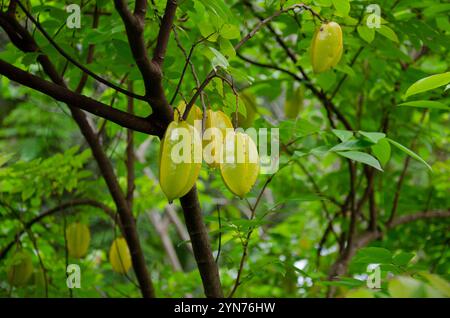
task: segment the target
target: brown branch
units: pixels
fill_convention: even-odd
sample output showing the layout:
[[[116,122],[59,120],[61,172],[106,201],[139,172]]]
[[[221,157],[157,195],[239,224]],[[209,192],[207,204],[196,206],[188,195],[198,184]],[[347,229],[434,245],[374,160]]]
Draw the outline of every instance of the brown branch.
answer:
[[[149,59],[146,45],[144,37],[144,32],[146,5],[141,1],[136,2],[136,6],[139,10],[133,14],[128,10],[127,0],[114,0],[115,6],[124,23],[129,43],[133,57],[141,73],[144,83],[147,99],[154,111],[153,116],[159,118],[163,124],[168,125],[173,119],[173,112],[166,98],[162,84],[162,71],[159,64]]]
[[[142,295],[147,298],[156,296],[155,295],[151,278],[147,270],[144,255],[139,241],[134,218],[128,206],[117,179],[110,161],[103,150],[97,138],[84,113],[78,108],[74,106],[78,100],[68,100],[67,103],[74,119],[79,127],[81,132],[88,143],[115,204],[120,218],[121,229],[129,247],[132,260],[132,264],[139,283]],[[27,78],[33,82],[39,87],[44,88],[53,88],[52,92],[65,91],[75,95],[73,97],[81,97],[87,99],[84,96],[71,92],[67,87],[63,79],[59,74],[53,64],[46,55],[41,55],[37,58],[45,72],[55,84],[48,82],[3,62],[0,59],[0,72],[8,68],[12,77],[19,74],[18,78]],[[28,43],[35,48],[35,51],[40,51],[34,39],[27,35]],[[28,32],[20,26],[19,30],[23,35]]]
[[[163,63],[167,48],[176,12],[177,6],[177,0],[167,0],[165,11],[164,15],[161,21],[161,24],[157,40],[157,43],[154,52],[153,60],[161,67]]]
[[[246,42],[254,36],[263,26],[268,25],[268,28],[270,28],[269,24],[272,20],[281,15],[290,11],[295,11],[296,9],[300,9],[309,11],[312,15],[318,18],[322,21],[323,20],[318,13],[317,13],[310,7],[306,5],[301,3],[302,4],[296,4],[286,8],[277,11],[269,17],[265,18],[261,18],[259,23],[243,38],[241,40],[235,47],[235,50],[238,51],[242,46]],[[245,5],[253,10],[252,4],[248,1],[243,1],[244,5]]]
[[[424,211],[426,212],[422,212],[405,215],[400,216],[393,220],[389,226],[389,228],[393,228],[397,226],[413,222],[419,220],[424,220],[438,218],[446,218],[450,217],[450,211]]]
[[[254,227],[251,227],[247,234],[245,239],[243,242],[243,250],[239,265],[238,272],[234,283],[231,291],[228,296],[228,298],[232,298],[241,283],[240,279],[243,271],[244,266],[248,253],[248,248],[251,236],[254,230]],[[268,178],[261,189],[257,198],[253,206],[250,207],[251,212],[250,221],[254,219],[256,214],[256,210],[264,192],[276,174],[275,172]]]
[[[143,77],[146,90],[146,96],[154,111],[151,117],[159,128],[154,130],[160,138],[167,125],[173,118],[173,112],[166,99],[162,85],[162,72],[158,65],[147,58],[146,47],[143,43],[143,19],[130,13],[127,8],[126,1],[115,0],[116,7],[124,21],[131,49],[134,57]],[[125,237],[130,247],[134,267],[144,296],[149,297],[154,295],[152,284],[148,275],[135,228],[134,221],[114,174],[111,164],[95,138],[95,134],[91,134],[90,127],[81,111],[71,106],[72,113],[85,137],[90,144],[97,162],[115,202],[124,227]],[[203,224],[200,206],[195,186],[186,196],[181,199],[185,217],[192,243],[196,251],[196,259],[204,285],[206,295],[210,297],[222,297],[222,293],[217,266],[213,259],[207,236],[206,226]],[[204,257],[212,259],[212,264],[203,262]],[[46,83],[43,88],[48,88]],[[57,92],[57,96],[61,97]]]
[[[367,245],[376,239],[380,239],[383,235],[387,235],[389,230],[401,225],[406,224],[420,220],[428,220],[440,218],[450,218],[450,211],[427,211],[423,212],[419,212],[400,216],[394,219],[386,228],[385,232],[378,231],[369,231],[362,234],[356,237],[351,247],[348,252],[335,263],[332,267],[329,274],[329,279],[334,279],[338,276],[345,275],[347,271],[349,263],[357,251],[361,248]]]
[[[141,291],[143,298],[154,298],[155,294],[152,281],[147,269],[145,260],[138,236],[135,220],[126,200],[113,169],[111,162],[108,158],[98,142],[97,136],[90,126],[86,119],[84,114],[79,109],[71,108],[72,114],[89,145],[96,160],[101,173],[105,181],[117,208],[122,225],[123,233],[129,247],[132,260],[132,263]]]
[[[223,295],[218,268],[213,256],[209,240],[207,229],[203,221],[203,217],[200,208],[196,187],[194,186],[189,192],[189,193],[180,199],[181,204],[183,208],[184,216],[187,228],[190,236],[195,258],[198,266],[204,289],[205,295],[210,298],[222,298]]]
[[[407,156],[404,162],[403,168],[400,176],[397,182],[397,184],[394,196],[393,203],[390,215],[387,224],[390,224],[394,219],[397,211],[399,199],[404,180],[411,160],[411,156]],[[411,143],[410,148],[412,150],[415,146],[421,130],[421,125],[426,117],[427,111],[428,110],[424,110],[421,117],[419,121],[419,128],[414,137]]]
[[[85,205],[92,206],[98,208],[102,210],[109,216],[113,219],[115,218],[115,211],[110,208],[104,204],[98,201],[90,199],[79,199],[75,200],[69,201],[53,208],[47,210],[43,212],[34,218],[24,223],[24,227],[13,236],[16,238],[18,238],[34,225],[34,224],[39,222],[43,219],[56,213],[76,206],[81,206]],[[0,260],[4,258],[8,252],[15,244],[16,240],[14,239],[3,248],[0,252]]]
[[[236,52],[249,40],[264,26],[269,25],[270,21],[284,13],[297,9],[301,8],[310,11],[314,15],[320,16],[311,9],[311,8],[303,4],[297,4],[287,8],[279,10],[269,17],[265,19],[261,18],[259,23],[245,36],[233,47]],[[202,83],[198,88],[193,96],[189,102],[186,106],[185,111],[183,115],[183,118],[185,121],[192,107],[198,98],[209,83],[216,75],[216,71],[212,70],[208,74],[205,79]]]
[[[338,83],[336,87],[333,91],[330,97],[330,99],[333,99],[339,91],[342,85],[347,78],[349,74],[345,74]],[[352,67],[355,63],[357,59],[363,50],[365,46],[361,46],[355,54],[350,63],[349,66]]]
[[[357,222],[358,212],[355,207],[355,201],[356,191],[355,187],[356,173],[356,168],[355,163],[348,159],[350,177],[349,175],[350,183],[350,221],[347,239],[347,252],[350,247],[351,247],[353,243],[353,239],[356,233],[356,228]]]
[[[181,74],[180,78],[178,82],[174,93],[173,96],[170,101],[170,104],[173,104],[177,96],[184,78],[187,68],[188,64],[189,65],[197,86],[197,90],[200,85],[197,74],[196,73],[195,68],[191,60],[191,58],[195,48],[200,44],[205,41],[211,36],[215,33],[215,32],[210,35],[195,42],[192,45],[188,54],[186,51],[182,46],[180,40],[179,40],[176,32],[174,28],[174,33],[176,41],[178,46],[182,51],[185,56],[186,61]]]
[[[143,36],[144,24],[143,18],[131,14],[127,7],[126,1],[122,0],[115,0],[115,5],[124,22],[131,50],[134,58],[142,75],[146,89],[146,94],[154,111],[151,117],[156,117],[164,127],[163,132],[169,122],[173,120],[173,111],[166,98],[162,84],[162,71],[160,65],[154,61],[149,60]],[[198,198],[196,187],[194,186],[189,193],[180,199],[183,210],[188,231],[190,236],[195,258],[197,263],[202,280],[206,296],[209,297],[221,297],[223,296],[218,269],[213,258],[206,227],[203,222],[200,204]],[[167,32],[162,34],[160,41],[165,41]],[[174,10],[173,5],[168,3],[169,11]],[[168,24],[171,20],[170,16],[171,12],[165,21]],[[165,46],[160,44],[160,48]],[[163,24],[161,27],[166,28]]]
[[[57,100],[81,109],[116,123],[121,126],[152,135],[161,135],[162,130],[161,125],[149,118],[138,117],[117,109],[111,108],[106,105],[91,98],[76,93],[57,84],[52,83],[22,70],[0,59],[0,74],[5,76],[11,80],[45,94]]]
[[[237,56],[241,59],[253,65],[260,67],[276,70],[284,73],[290,76],[294,79],[300,82],[304,80],[298,75],[293,72],[290,71],[279,66],[260,62],[251,59],[245,56],[238,52],[237,51]]]
[[[87,73],[83,72],[82,76],[76,89],[75,88],[75,92],[80,93],[81,93],[87,82],[88,77]],[[95,5],[93,15],[93,20],[92,27],[93,29],[97,29],[99,24],[100,12],[97,6],[98,5]],[[93,60],[95,47],[95,44],[90,44],[88,48],[86,63],[91,64]],[[117,93],[118,91],[114,92]]]
[[[267,24],[267,28],[274,36],[276,41],[281,47],[285,52],[289,59],[295,64],[297,68],[303,76],[303,81],[305,84],[322,103],[326,109],[331,126],[335,128],[336,126],[332,120],[331,113],[334,113],[344,126],[348,130],[353,130],[350,123],[334,104],[326,95],[323,91],[319,91],[311,82],[303,69],[300,65],[297,65],[298,59],[296,53],[292,51],[278,33],[269,22],[268,20]],[[244,3],[261,22],[265,20],[263,17],[256,13],[251,3],[245,0]]]
[[[124,94],[140,100],[146,100],[144,96],[132,93],[118,86],[99,76],[85,67],[80,63],[73,58],[60,47],[33,16],[31,14],[21,2],[17,1],[18,4],[25,13],[30,20],[56,50],[67,60],[88,75],[107,86],[112,88]]]
[[[126,159],[127,181],[127,187],[126,200],[129,206],[130,210],[132,210],[133,204],[133,195],[135,187],[135,176],[134,163],[135,159],[134,150],[134,135],[133,130],[127,128],[127,136]],[[133,114],[134,110],[134,101],[132,98],[128,98],[127,110],[129,114]],[[133,82],[130,80],[127,88],[131,91],[133,91]]]

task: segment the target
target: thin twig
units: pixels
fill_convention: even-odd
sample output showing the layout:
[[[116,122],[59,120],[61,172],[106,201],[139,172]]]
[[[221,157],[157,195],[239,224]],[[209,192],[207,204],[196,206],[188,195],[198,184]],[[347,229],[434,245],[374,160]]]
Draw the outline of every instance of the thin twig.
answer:
[[[132,93],[118,86],[99,76],[85,67],[80,63],[73,58],[62,49],[52,38],[40,24],[31,14],[22,3],[18,0],[16,0],[18,4],[28,17],[49,42],[60,54],[74,65],[93,78],[107,86],[114,89],[119,92],[137,99],[147,101],[147,98],[144,96]]]

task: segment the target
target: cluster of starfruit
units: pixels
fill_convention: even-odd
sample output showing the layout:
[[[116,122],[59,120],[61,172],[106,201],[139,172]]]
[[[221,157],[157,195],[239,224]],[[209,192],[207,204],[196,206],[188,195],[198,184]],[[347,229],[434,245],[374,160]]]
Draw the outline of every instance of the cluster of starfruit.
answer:
[[[43,279],[42,274],[34,270],[32,259],[32,254],[22,248],[18,248],[14,253],[10,259],[7,271],[7,278],[8,282],[11,286],[20,287],[26,286],[34,275],[36,284],[37,279]],[[88,226],[79,222],[69,224],[65,232],[68,256],[72,258],[79,259],[84,258],[88,251],[90,242],[90,232]],[[124,238],[120,237],[114,240],[109,251],[109,259],[113,270],[118,273],[123,274],[127,273],[132,264],[130,251]]]
[[[182,115],[185,110],[186,104],[182,103],[176,108],[174,121],[170,123],[162,139],[160,148],[159,179],[162,190],[170,202],[187,194],[194,186],[199,174],[203,160],[211,169],[219,169],[223,180],[228,189],[234,194],[242,198],[249,192],[255,183],[259,172],[259,158],[257,148],[253,140],[247,134],[235,131],[229,117],[221,111],[207,110],[204,119],[204,126],[202,128],[203,114],[199,106],[193,106],[186,120],[182,120]],[[179,155],[180,144],[184,145],[182,159]]]
[[[68,253],[71,258],[81,259],[87,254],[90,242],[90,232],[88,226],[79,222],[77,222],[69,225],[66,230],[66,236]],[[127,244],[124,238],[120,237],[114,240],[109,251],[109,260],[113,270],[118,273],[125,274],[130,268],[132,264],[130,252]]]

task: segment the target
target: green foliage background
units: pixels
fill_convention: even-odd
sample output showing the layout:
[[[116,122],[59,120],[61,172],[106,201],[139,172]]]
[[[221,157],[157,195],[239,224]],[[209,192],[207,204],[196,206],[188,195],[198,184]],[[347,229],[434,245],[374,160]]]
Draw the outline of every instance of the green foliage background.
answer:
[[[345,53],[336,69],[313,75],[308,51],[314,31],[321,23],[308,12],[285,13],[270,23],[279,36],[298,57],[297,64],[291,62],[271,31],[264,27],[239,51],[240,55],[263,64],[274,65],[297,74],[299,65],[308,75],[311,84],[330,97],[355,130],[349,131],[340,123],[332,130],[324,105],[310,89],[304,87],[304,99],[298,118],[286,119],[282,109],[300,83],[285,72],[251,64],[238,57],[232,47],[259,22],[243,1],[207,0],[180,0],[176,20],[164,64],[164,86],[171,97],[185,65],[185,54],[197,40],[208,37],[193,50],[192,60],[201,81],[213,67],[233,77],[241,96],[238,110],[244,118],[251,107],[257,108],[255,127],[279,128],[281,142],[289,145],[289,152],[280,152],[281,167],[265,191],[254,220],[249,220],[248,203],[235,197],[224,187],[219,173],[204,166],[197,184],[213,250],[217,253],[220,239],[220,273],[225,292],[231,290],[238,269],[245,237],[250,228],[255,228],[249,243],[249,254],[243,270],[242,283],[235,295],[239,297],[325,297],[330,286],[337,287],[335,296],[378,297],[449,297],[449,218],[420,220],[389,229],[385,228],[406,158],[411,155],[398,202],[397,217],[425,211],[448,211],[450,206],[449,107],[448,89],[450,54],[450,5],[445,1],[378,1],[382,16],[380,30],[366,27],[366,6],[376,1],[304,1],[325,19],[336,21],[343,27]],[[0,77],[0,248],[6,246],[25,223],[44,211],[67,201],[86,198],[98,200],[114,210],[114,205],[89,149],[64,105],[44,95]],[[110,244],[118,232],[109,216],[99,209],[87,206],[76,206],[43,219],[20,237],[20,246],[32,252],[35,272],[29,286],[13,289],[6,281],[7,264],[12,252],[0,261],[0,297],[41,297],[45,296],[38,252],[47,271],[49,297],[69,297],[65,276],[64,224],[79,221],[89,224],[92,239],[88,255],[82,260],[68,260],[81,266],[82,288],[73,290],[73,297],[140,297],[132,270],[127,277],[112,272],[107,256]],[[65,28],[67,14],[62,1],[31,1],[31,11],[62,48],[78,61],[85,61],[88,45],[95,44],[94,62],[87,68],[115,83],[132,79],[135,93],[143,94],[144,88],[140,74],[133,61],[123,24],[111,1],[73,1],[82,5],[81,29]],[[154,212],[166,221],[166,201],[157,181],[159,139],[135,132],[136,151],[143,160],[135,164],[136,178],[134,212],[148,267],[159,297],[204,296],[201,281],[192,253],[171,223],[167,229],[183,270],[174,272],[163,247],[161,239],[149,217]],[[349,229],[348,211],[339,211],[350,189],[347,157],[356,163],[356,197],[361,198],[366,187],[365,168],[375,166],[374,198],[382,237],[359,250],[350,262],[348,276],[330,282],[328,274],[339,253],[339,236]],[[103,146],[113,163],[121,185],[126,188],[125,150],[127,133],[121,126],[90,115],[91,124],[97,128]],[[35,53],[24,54],[12,45],[0,30],[0,59],[43,77]],[[30,25],[37,43],[64,75],[69,87],[75,88],[83,73],[68,62]],[[205,89],[210,107],[232,114],[236,106],[234,91],[220,79],[215,79]],[[126,97],[89,79],[83,94],[126,111]],[[153,46],[166,1],[156,0],[146,15],[145,37]],[[250,1],[258,16],[266,17],[297,2],[292,1]],[[365,289],[368,264],[381,264],[382,288],[375,291]],[[197,81],[188,69],[174,106],[193,95]],[[410,87],[416,81],[437,74],[444,74],[438,84],[429,81],[424,88]],[[360,231],[367,227],[370,208],[366,202],[356,225]],[[268,175],[261,175],[247,200],[254,203]],[[91,28],[93,4],[109,15],[101,15],[98,29]],[[334,214],[333,232],[326,237],[319,261],[318,249],[329,220]],[[135,113],[146,117],[151,111],[144,102],[135,101]],[[172,205],[181,218],[179,202]],[[412,101],[420,101],[412,105],[397,106]]]

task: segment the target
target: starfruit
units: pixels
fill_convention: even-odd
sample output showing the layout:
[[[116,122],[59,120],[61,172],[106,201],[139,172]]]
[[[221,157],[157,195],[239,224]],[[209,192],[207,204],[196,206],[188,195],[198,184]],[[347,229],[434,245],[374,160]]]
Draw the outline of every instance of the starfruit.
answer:
[[[259,172],[259,157],[256,145],[250,137],[249,135],[239,132],[232,132],[227,135],[226,142],[224,146],[224,162],[220,164],[220,170],[222,178],[225,184],[230,191],[241,198],[242,198],[251,190],[257,179]]]
[[[217,168],[222,160],[222,148],[225,140],[226,134],[228,129],[232,130],[233,128],[231,121],[227,115],[221,111],[217,111],[207,110],[206,115],[205,127],[205,131],[203,135],[203,148],[204,158],[206,162],[209,166],[213,168]]]
[[[343,44],[342,31],[339,25],[335,22],[329,22],[321,25],[319,29],[315,33],[312,41],[311,50],[311,59],[313,70],[316,73],[324,72],[337,65],[341,58],[343,50]]]
[[[69,256],[75,258],[79,259],[84,257],[87,253],[90,241],[90,231],[87,225],[77,222],[69,225],[66,230],[66,235],[68,252]]]
[[[110,248],[109,255],[109,259],[113,270],[118,273],[123,274],[127,273],[130,268],[132,264],[131,256],[126,240],[122,237],[118,237],[120,238],[115,239],[112,244]]]
[[[298,87],[292,90],[293,91],[288,91],[284,107],[285,117],[289,119],[296,119],[303,105],[304,95],[303,86],[298,86]]]
[[[160,151],[159,179],[162,190],[170,202],[187,194],[195,184],[201,167],[201,140],[199,132],[191,125],[184,121],[180,122],[173,121],[169,125],[161,142]]]
[[[186,120],[187,123],[193,126],[195,126],[195,121],[198,120],[202,121],[202,111],[198,106],[194,105],[193,105],[190,111]],[[174,121],[179,122],[183,115],[186,109],[186,103],[183,101],[181,101],[174,112]]]
[[[13,254],[10,265],[7,271],[7,277],[8,283],[12,286],[20,287],[26,285],[31,277],[33,273],[33,269],[32,258],[30,254],[24,250],[20,249]]]

